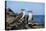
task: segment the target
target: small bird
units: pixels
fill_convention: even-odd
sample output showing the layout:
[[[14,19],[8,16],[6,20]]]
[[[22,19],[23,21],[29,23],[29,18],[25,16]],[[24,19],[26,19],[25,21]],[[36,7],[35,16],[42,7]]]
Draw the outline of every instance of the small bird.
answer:
[[[22,22],[24,18],[25,14],[25,10],[24,12],[25,9],[21,9],[19,13],[23,13],[23,14],[19,21]]]
[[[32,22],[32,11],[28,11],[29,13],[28,24],[31,24]]]
[[[24,18],[25,14],[25,10],[24,12],[25,9],[21,9],[23,13],[23,15],[21,19]]]
[[[22,22],[22,18],[24,17],[25,13],[24,14],[24,9],[21,9],[20,11],[19,9],[18,16],[16,16],[15,21],[14,21],[10,24],[14,23],[19,24],[19,22]]]

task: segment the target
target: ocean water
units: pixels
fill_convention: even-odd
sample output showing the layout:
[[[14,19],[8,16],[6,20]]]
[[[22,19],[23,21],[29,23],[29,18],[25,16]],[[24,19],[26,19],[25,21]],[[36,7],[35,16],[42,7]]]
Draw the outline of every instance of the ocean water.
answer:
[[[45,15],[32,15],[33,21],[37,22],[35,23],[39,23],[42,24],[40,23],[44,24],[45,22]],[[27,16],[29,15],[24,15]],[[18,15],[17,13],[16,15]]]
[[[35,23],[43,23],[41,24],[45,23],[45,16],[43,15],[33,15],[33,20],[37,22]]]

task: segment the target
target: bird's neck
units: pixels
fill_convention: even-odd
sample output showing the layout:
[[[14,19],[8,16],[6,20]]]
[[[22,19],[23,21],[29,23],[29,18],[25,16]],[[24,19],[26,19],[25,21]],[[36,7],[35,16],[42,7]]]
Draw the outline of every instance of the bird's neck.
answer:
[[[32,15],[32,13],[29,13],[29,15]]]

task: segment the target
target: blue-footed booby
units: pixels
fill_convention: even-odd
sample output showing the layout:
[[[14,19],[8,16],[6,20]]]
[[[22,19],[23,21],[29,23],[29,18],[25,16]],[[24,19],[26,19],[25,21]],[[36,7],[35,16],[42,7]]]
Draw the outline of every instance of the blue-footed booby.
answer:
[[[32,24],[32,11],[31,10],[27,12],[29,12],[28,24]]]

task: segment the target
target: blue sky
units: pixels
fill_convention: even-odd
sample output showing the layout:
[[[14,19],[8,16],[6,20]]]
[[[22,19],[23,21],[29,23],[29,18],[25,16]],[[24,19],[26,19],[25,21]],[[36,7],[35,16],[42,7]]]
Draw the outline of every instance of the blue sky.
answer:
[[[31,8],[32,10],[32,14],[35,15],[44,15],[44,10],[45,6],[44,8],[44,3],[40,3],[30,2],[22,2],[18,1],[20,2],[12,1],[7,1],[7,8],[11,8],[14,12],[18,12],[20,8],[21,10],[21,8],[25,9],[26,14],[29,14],[26,12],[30,10]]]

